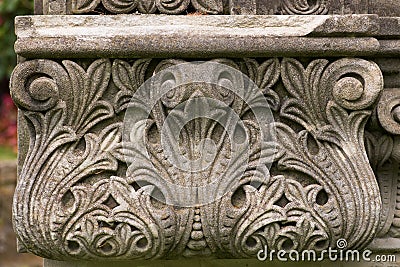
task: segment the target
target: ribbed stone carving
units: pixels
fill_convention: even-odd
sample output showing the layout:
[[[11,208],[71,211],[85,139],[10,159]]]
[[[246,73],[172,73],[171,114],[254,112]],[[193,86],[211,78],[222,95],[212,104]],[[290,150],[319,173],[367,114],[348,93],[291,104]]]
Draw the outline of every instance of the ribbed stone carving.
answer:
[[[364,147],[364,127],[383,88],[383,81],[380,69],[374,62],[355,58],[344,58],[331,61],[320,59],[313,60],[304,67],[298,60],[290,58],[272,58],[259,62],[253,59],[236,59],[220,59],[194,64],[184,73],[178,66],[189,64],[182,60],[165,60],[139,59],[134,61],[99,59],[88,64],[78,61],[29,60],[19,64],[13,74],[11,87],[14,100],[21,110],[29,131],[30,144],[20,175],[14,206],[14,223],[20,242],[27,250],[44,257],[55,259],[140,259],[202,256],[242,258],[254,257],[266,245],[272,249],[292,248],[300,251],[306,249],[322,250],[344,238],[348,243],[348,248],[364,248],[378,232],[382,206],[379,188]],[[183,159],[191,160],[190,170],[172,161],[178,147]],[[127,114],[141,114],[140,109],[149,114],[132,124]],[[176,136],[168,119],[171,115],[174,122],[183,121]],[[271,113],[271,119],[260,124],[256,113],[261,111],[266,116]],[[149,87],[141,88],[146,77],[156,76]],[[204,107],[191,118],[189,109]],[[247,75],[258,90],[251,91]],[[193,195],[184,193],[184,188],[194,188]],[[207,183],[213,183],[213,189],[201,190]],[[262,130],[264,126],[271,131],[271,139]],[[222,70],[213,68],[212,62],[222,65]],[[246,141],[246,150],[236,150]],[[201,82],[195,77],[210,77]],[[237,147],[231,145],[243,138]]]

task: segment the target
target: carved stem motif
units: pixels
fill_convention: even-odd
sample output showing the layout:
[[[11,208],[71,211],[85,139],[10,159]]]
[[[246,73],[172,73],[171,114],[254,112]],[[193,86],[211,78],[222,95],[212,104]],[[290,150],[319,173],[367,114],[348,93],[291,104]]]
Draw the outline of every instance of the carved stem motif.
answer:
[[[328,8],[329,6],[330,1],[328,0],[318,0],[314,1],[304,0],[283,0],[282,6],[283,12],[283,14],[294,15],[320,15],[327,14],[329,10]]]
[[[196,11],[205,14],[221,14],[223,10],[223,0],[72,0],[72,11],[76,14],[83,14],[93,12],[101,3],[108,12],[115,13],[128,13],[134,11],[136,8],[140,13],[149,14],[154,13],[158,11],[164,14],[180,14],[188,9],[190,3],[194,7]]]
[[[250,88],[249,84],[225,71],[218,73],[216,86],[199,83],[176,85],[184,73],[168,71],[170,66],[178,66],[185,61],[140,59],[131,64],[125,61],[103,59],[92,62],[87,69],[72,61],[31,60],[19,64],[13,73],[11,85],[13,98],[25,118],[30,137],[28,150],[17,187],[14,204],[14,224],[20,241],[30,251],[43,257],[57,259],[103,259],[170,258],[200,256],[253,257],[266,245],[272,249],[322,249],[335,246],[338,239],[346,238],[349,248],[364,248],[376,234],[382,204],[377,183],[364,149],[364,127],[370,111],[383,88],[382,74],[375,63],[361,59],[345,58],[330,63],[326,60],[314,60],[305,67],[297,60],[286,58],[281,61],[271,58],[261,64],[251,59],[234,60],[222,59],[213,61],[245,73],[261,91],[265,102],[259,102],[256,96],[239,97],[238,87]],[[216,186],[226,191],[215,201],[181,207],[165,204],[155,195],[175,196],[169,185],[178,181],[179,186],[198,185],[210,182],[224,174],[235,183],[224,184],[217,181]],[[150,99],[165,86],[173,90],[155,100],[155,105],[148,109],[145,104],[134,106],[149,112],[149,116],[135,125],[127,136],[120,120],[131,107],[130,100],[149,75],[165,75],[153,85],[156,91],[146,91]],[[267,121],[267,129],[274,129],[276,138],[264,140],[255,109],[249,109],[251,101],[269,106],[273,111],[275,122]],[[183,161],[180,168],[171,164],[171,155],[162,145],[164,139],[183,151],[185,156],[198,164],[195,174],[187,171]],[[214,111],[213,116],[186,118],[192,107],[200,104],[206,109]],[[231,143],[245,136],[247,161],[232,149]],[[187,120],[176,135],[176,142],[171,139],[174,131],[163,126],[170,117],[179,125],[180,120]],[[238,117],[243,122],[232,128],[232,133],[215,123],[217,119],[232,126]],[[199,152],[208,141],[214,144],[211,158]],[[231,114],[217,105],[222,105],[236,114]]]
[[[231,13],[235,13],[239,10],[245,9],[250,5],[239,1],[207,0],[72,0],[72,14],[86,14],[96,12],[101,12],[119,14],[138,12],[145,14],[153,14],[158,12],[164,14],[184,14],[190,12],[190,10],[195,10],[197,15],[203,14],[214,15],[221,14],[229,8]],[[277,6],[270,10],[271,14],[296,15],[323,15],[328,14],[331,0],[282,0],[282,1],[270,4],[268,3],[271,7]],[[253,8],[247,11],[256,15],[256,2],[250,4]]]

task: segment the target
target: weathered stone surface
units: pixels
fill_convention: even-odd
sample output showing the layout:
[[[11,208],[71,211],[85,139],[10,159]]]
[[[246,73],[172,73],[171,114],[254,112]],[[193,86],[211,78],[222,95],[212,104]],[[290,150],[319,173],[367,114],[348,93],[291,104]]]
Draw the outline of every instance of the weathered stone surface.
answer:
[[[377,14],[381,16],[400,16],[400,4],[395,0],[382,0],[378,1],[360,0],[351,0],[347,1],[339,0],[317,0],[313,1],[305,0],[250,0],[246,1],[240,0],[176,0],[172,1],[158,0],[127,0],[123,1],[109,0],[35,0],[35,7],[36,14],[47,14],[51,15],[68,14],[89,14],[87,13],[100,14],[141,13],[146,14],[152,13],[175,14],[190,14],[195,11],[198,14],[229,14],[233,15],[242,14],[279,15],[318,15],[335,14],[339,15],[354,14]]]
[[[230,0],[229,5],[229,13],[233,15],[235,14],[238,15],[253,15],[257,13],[257,1],[255,0]]]
[[[99,16],[75,15],[51,16],[30,16],[18,18],[16,52],[23,58],[12,74],[11,93],[20,110],[20,177],[14,203],[14,223],[22,251],[28,251],[49,259],[106,261],[148,259],[215,258],[255,258],[266,245],[269,249],[322,250],[329,248],[363,249],[367,248],[396,252],[400,249],[400,181],[399,174],[400,150],[398,68],[399,44],[398,19],[369,15],[328,16],[323,14],[369,13],[373,8],[368,1],[341,2],[337,1],[215,1],[201,0],[153,1],[74,0],[66,3],[66,12],[79,13],[97,12],[126,13],[136,12],[177,14],[193,11],[210,14],[198,16],[138,15]],[[261,8],[275,14],[297,14],[292,16],[218,15],[222,13],[247,14],[258,13]],[[64,264],[48,260],[48,267]]]
[[[201,255],[211,257],[255,257],[265,240],[270,248],[281,249],[285,241],[298,250],[334,247],[340,238],[346,239],[350,248],[363,248],[370,242],[378,230],[381,207],[379,189],[362,144],[364,125],[370,113],[368,109],[373,105],[383,88],[382,74],[375,63],[361,59],[313,60],[304,67],[298,60],[273,58],[260,62],[250,59],[235,60],[221,59],[217,61],[229,69],[215,69],[205,63],[180,71],[181,60],[164,60],[152,65],[150,59],[134,61],[133,65],[121,60],[96,60],[86,69],[73,61],[29,60],[18,65],[12,76],[12,96],[31,126],[31,145],[22,169],[14,206],[14,220],[19,239],[27,250],[47,258],[62,259],[117,259],[190,257]],[[216,143],[222,137],[212,124],[203,129],[189,123],[192,105],[204,107],[215,104],[204,102],[199,96],[225,102],[244,122],[244,127],[251,135],[245,150],[235,155],[229,144],[239,136],[226,136],[216,149],[228,154],[208,159],[213,166],[227,166],[226,168],[208,167],[198,174],[194,164],[185,172],[185,165],[177,166],[169,149],[178,146],[192,156],[199,152],[191,146],[207,136],[194,137],[204,132]],[[139,136],[143,121],[162,127],[173,127],[165,119],[182,107],[188,117],[183,125],[188,134],[186,141],[173,141],[173,128],[167,130],[167,147],[162,142],[162,132],[148,126],[143,138],[155,140],[142,144],[132,136]],[[149,114],[136,122],[129,119],[143,112],[128,108],[123,128],[116,115],[126,110],[129,100],[134,93],[140,102],[146,103]],[[278,122],[258,122],[239,107],[248,105],[250,109],[255,101],[266,110],[261,113],[266,119],[270,105]],[[262,91],[242,93],[243,83],[233,69],[240,73],[247,73]],[[198,189],[203,175],[215,180],[204,193],[184,191],[189,181],[189,190]],[[155,87],[139,89],[147,74],[159,72],[165,77],[151,82]],[[149,200],[149,183],[155,186],[163,196],[158,204]],[[275,128],[276,139],[268,140],[260,127],[266,123]],[[161,84],[170,83],[180,89],[170,96]],[[230,83],[232,93],[223,92],[217,85]],[[237,184],[227,181],[221,174],[236,178]],[[177,68],[163,74],[163,69],[176,64]],[[258,101],[257,92],[265,97],[265,105]],[[229,119],[222,123],[226,130],[232,126]],[[144,149],[153,157],[149,158],[138,152]],[[247,159],[244,153],[248,148],[253,156]],[[216,106],[205,111],[223,112]],[[270,172],[261,167],[273,164]],[[188,74],[187,82],[179,73]],[[197,112],[200,118],[209,115]],[[358,75],[362,82],[356,79],[351,75]],[[241,164],[229,165],[232,160]],[[54,244],[50,252],[47,244]],[[124,175],[124,164],[129,168]],[[252,180],[255,185],[245,185]],[[131,136],[123,142],[123,136]],[[174,187],[164,181],[172,181]]]
[[[382,18],[381,16],[380,21],[380,26],[379,35],[383,37],[393,38],[396,37],[398,38],[400,35],[400,18],[396,17],[388,17]]]
[[[18,39],[15,45],[16,53],[24,57],[47,58],[76,58],[121,57],[125,58],[144,57],[195,57],[199,58],[222,57],[305,56],[364,56],[382,53],[379,41],[371,37],[327,38],[305,37],[310,34],[326,36],[341,34],[348,34],[350,29],[354,35],[373,35],[379,25],[379,20],[373,16],[351,16],[342,18],[326,16],[236,16],[234,20],[228,16],[203,16],[191,17],[179,16],[175,17],[155,15],[139,16],[120,15],[118,16],[29,16],[17,18],[16,32]]]

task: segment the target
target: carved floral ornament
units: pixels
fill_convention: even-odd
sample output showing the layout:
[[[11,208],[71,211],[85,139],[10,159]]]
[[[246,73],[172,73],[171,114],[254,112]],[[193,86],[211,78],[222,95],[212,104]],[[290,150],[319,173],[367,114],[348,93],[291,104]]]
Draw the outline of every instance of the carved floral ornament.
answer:
[[[30,137],[28,150],[21,170],[14,203],[14,222],[19,241],[28,250],[43,257],[55,259],[145,259],[202,256],[233,258],[256,257],[257,252],[266,245],[271,249],[323,249],[336,246],[337,239],[346,238],[349,248],[364,248],[383,227],[380,218],[382,206],[379,188],[364,147],[364,127],[383,88],[383,77],[375,62],[353,58],[345,58],[330,62],[324,59],[314,60],[304,65],[298,60],[289,58],[279,59],[273,58],[261,62],[251,59],[217,59],[199,63],[189,63],[179,60],[140,59],[133,61],[100,59],[90,63],[65,60],[60,63],[49,60],[29,60],[18,65],[14,71],[11,84],[12,96],[25,118]]]
[[[179,14],[187,10],[190,4],[194,7],[196,11],[206,14],[221,14],[223,10],[223,0],[116,0],[74,0],[72,3],[72,9],[75,14],[81,14],[93,11],[101,4],[108,11],[114,13],[128,13],[136,10],[141,13],[150,14],[158,12],[166,14]]]
[[[72,0],[72,10],[74,14],[82,14],[92,12],[101,5],[107,12],[116,13],[131,13],[136,11],[145,14],[159,13],[166,14],[180,14],[193,8],[196,12],[203,14],[222,14],[224,11],[224,0]],[[280,6],[279,11],[275,12],[286,15],[316,15],[327,14],[330,0],[317,0],[313,1],[307,0],[282,0]],[[238,9],[242,3],[235,4],[235,1],[233,1],[231,8]]]
[[[327,14],[329,10],[328,9],[330,1],[331,0],[318,0],[311,2],[313,1],[305,0],[283,0],[282,3],[282,13],[288,15],[318,15]]]

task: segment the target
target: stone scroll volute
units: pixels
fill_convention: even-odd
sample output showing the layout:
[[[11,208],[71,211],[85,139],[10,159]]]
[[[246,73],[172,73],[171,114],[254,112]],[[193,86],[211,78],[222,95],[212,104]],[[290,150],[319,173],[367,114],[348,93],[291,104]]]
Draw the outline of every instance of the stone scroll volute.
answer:
[[[249,77],[267,103],[273,117],[268,126],[274,133],[274,138],[265,140],[259,136],[260,126],[245,100],[234,92],[245,85],[242,80],[225,74],[216,77],[215,85],[187,84],[155,101],[146,120],[137,125],[131,136],[140,136],[145,143],[129,142],[124,131],[124,116],[129,111],[131,99],[147,79],[159,73],[167,73],[162,83],[153,83],[155,90],[179,80],[177,72],[168,73],[169,67],[185,64],[184,60],[139,59],[135,60],[105,59],[86,61],[34,59],[20,63],[12,74],[11,93],[24,118],[29,137],[29,148],[20,172],[14,203],[14,224],[20,243],[27,250],[43,257],[60,260],[75,259],[99,260],[162,259],[200,256],[232,258],[252,258],[266,245],[272,249],[322,250],[334,246],[339,239],[346,239],[349,248],[364,248],[374,238],[378,231],[382,206],[379,188],[364,147],[364,127],[383,89],[383,78],[380,68],[374,62],[357,58],[343,58],[334,60],[316,59],[306,63],[294,58],[244,59],[216,59],[196,64],[200,66],[212,62],[224,65]],[[214,141],[217,155],[208,162],[209,166],[193,175],[171,165],[167,150],[161,144],[162,128],[165,121],[178,107],[183,110],[205,96],[230,108],[242,122],[241,127],[249,143],[246,162],[230,150],[230,136],[213,123],[211,118],[194,118],[183,127],[178,146],[196,159],[199,148],[195,145],[205,138]],[[153,197],[154,192],[159,192],[168,198],[171,183],[200,182],[200,177],[218,177],[224,172],[235,178],[231,186],[216,184],[228,187],[219,198],[206,203],[183,206],[171,205]],[[227,164],[228,160],[236,160],[239,167]],[[152,92],[142,98],[152,100]]]

